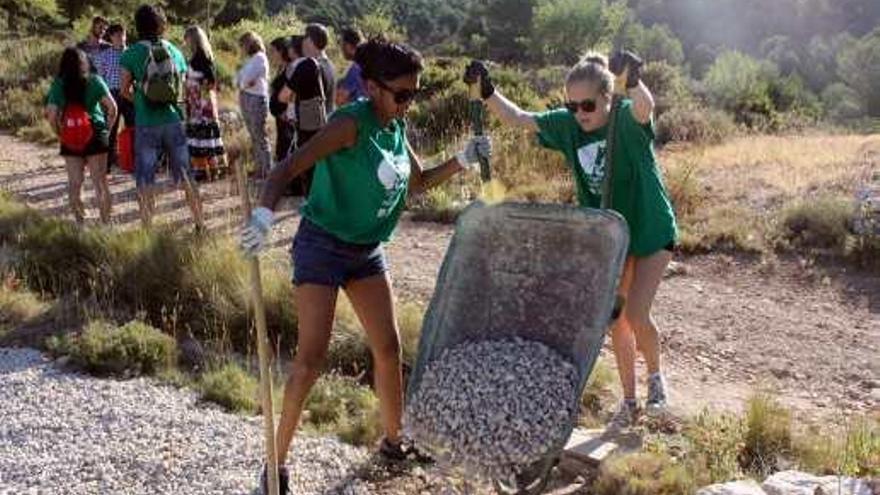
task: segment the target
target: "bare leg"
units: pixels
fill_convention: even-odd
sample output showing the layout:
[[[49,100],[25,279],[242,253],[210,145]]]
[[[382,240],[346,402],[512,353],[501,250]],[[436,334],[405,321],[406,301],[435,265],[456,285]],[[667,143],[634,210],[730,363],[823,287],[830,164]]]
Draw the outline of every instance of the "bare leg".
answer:
[[[204,222],[202,212],[202,204],[198,188],[194,181],[188,177],[185,177],[181,182],[181,186],[184,191],[187,202],[191,211],[192,217],[194,222],[198,228],[204,228]]]
[[[627,299],[624,308],[624,312],[617,321],[612,329],[612,343],[624,397],[624,399],[636,399],[635,369],[636,349],[635,338],[630,324],[626,317],[626,308],[630,305]],[[626,262],[620,284],[619,293],[627,296],[632,282],[634,269],[634,260],[631,256]]]
[[[375,376],[375,386],[380,401],[381,415],[386,438],[393,443],[399,441],[402,418],[403,402],[400,339],[394,310],[390,279],[385,273],[349,283],[345,288],[347,294],[366,332],[373,357]]]
[[[151,227],[155,206],[155,185],[147,184],[138,188],[138,200],[139,210],[143,227],[147,229]]]
[[[296,288],[295,300],[298,313],[298,330],[296,354],[284,390],[284,400],[280,422],[276,434],[276,444],[279,466],[286,462],[288,452],[298,425],[305,402],[310,390],[322,371],[325,361],[331,333],[338,290],[336,288],[309,284],[304,284]]]
[[[86,160],[82,158],[66,156],[65,161],[68,178],[68,185],[69,203],[75,220],[77,224],[82,224],[84,220],[85,214],[84,206],[81,197],[81,191],[84,178],[84,168],[86,164]]]
[[[111,195],[109,189],[106,170],[108,154],[102,154],[89,157],[87,163],[89,172],[95,191],[97,205],[99,210],[102,223],[109,224],[111,219]]]
[[[634,333],[638,348],[645,360],[649,374],[659,373],[660,369],[659,333],[651,315],[651,308],[666,268],[672,258],[672,252],[663,250],[650,256],[636,259],[631,284],[628,291],[626,306],[624,310],[625,317]]]

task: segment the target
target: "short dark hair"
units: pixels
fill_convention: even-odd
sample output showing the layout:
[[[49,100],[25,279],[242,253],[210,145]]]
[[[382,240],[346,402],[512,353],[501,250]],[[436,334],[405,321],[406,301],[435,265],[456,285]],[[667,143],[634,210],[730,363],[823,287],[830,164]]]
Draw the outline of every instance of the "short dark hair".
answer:
[[[300,35],[292,35],[289,40],[289,46],[292,50],[296,52],[298,56],[303,57],[303,46],[304,36]]]
[[[92,24],[93,26],[99,23],[101,23],[107,25],[109,24],[109,21],[104,17],[100,15],[95,15],[92,20]]]
[[[138,36],[142,39],[147,39],[159,37],[163,35],[167,24],[167,20],[163,9],[159,6],[144,4],[139,7],[135,13],[135,23]]]
[[[329,42],[329,34],[327,29],[323,24],[313,23],[307,26],[305,30],[305,37],[309,38],[319,50],[324,50],[327,46]]]
[[[107,36],[111,36],[122,33],[125,33],[125,28],[122,24],[116,23],[112,23],[108,28],[106,32]]]
[[[343,43],[351,45],[356,47],[362,43],[363,38],[359,30],[356,29],[356,28],[350,27],[342,29],[340,38]]]
[[[392,81],[401,77],[420,73],[423,69],[423,63],[421,55],[415,50],[405,45],[389,42],[381,38],[374,38],[359,46],[357,50],[354,61],[361,67],[364,79],[383,81]]]

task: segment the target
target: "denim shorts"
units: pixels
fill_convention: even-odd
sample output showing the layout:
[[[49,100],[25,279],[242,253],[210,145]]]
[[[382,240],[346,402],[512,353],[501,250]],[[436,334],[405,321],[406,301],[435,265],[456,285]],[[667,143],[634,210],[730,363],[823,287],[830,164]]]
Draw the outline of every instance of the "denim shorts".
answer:
[[[303,218],[294,237],[291,252],[293,263],[293,285],[311,284],[341,288],[351,281],[360,280],[385,273],[388,268],[383,248],[380,243],[364,245],[348,243],[339,239],[307,219]]]
[[[190,165],[190,158],[184,126],[182,122],[154,126],[135,126],[135,177],[137,186],[141,187],[154,184],[156,172],[159,164],[160,151],[164,151],[168,158],[175,184],[180,182],[185,178],[189,180],[192,176]]]

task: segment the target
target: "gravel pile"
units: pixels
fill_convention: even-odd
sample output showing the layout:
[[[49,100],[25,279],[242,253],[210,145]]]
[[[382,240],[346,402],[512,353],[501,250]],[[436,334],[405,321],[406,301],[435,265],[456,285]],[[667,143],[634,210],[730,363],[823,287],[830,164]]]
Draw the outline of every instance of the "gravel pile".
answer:
[[[406,410],[406,429],[416,442],[434,455],[440,463],[463,467],[469,472],[491,478],[505,478],[518,469],[541,459],[553,447],[562,442],[576,411],[577,374],[575,368],[558,354],[542,344],[523,340],[487,341],[446,349],[427,367],[418,390]]]
[[[0,495],[50,494],[251,494],[255,490],[263,453],[261,417],[248,418],[226,413],[213,406],[198,404],[196,395],[192,391],[159,385],[147,379],[120,381],[99,379],[60,371],[34,350],[0,348]],[[290,457],[293,491],[297,494],[337,493],[350,490],[354,469],[369,458],[367,451],[345,445],[332,438],[297,437]]]

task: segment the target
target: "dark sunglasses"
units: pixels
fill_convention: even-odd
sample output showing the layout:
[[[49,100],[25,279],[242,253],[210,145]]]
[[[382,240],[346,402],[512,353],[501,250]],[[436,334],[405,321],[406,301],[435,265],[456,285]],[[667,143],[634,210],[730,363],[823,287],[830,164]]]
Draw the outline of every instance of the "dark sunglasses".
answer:
[[[396,104],[401,105],[412,101],[419,94],[418,90],[405,89],[399,90],[395,90],[382,81],[377,79],[376,82],[379,87],[391,93]]]
[[[582,110],[586,113],[591,113],[596,111],[598,107],[596,100],[591,99],[587,99],[579,102],[573,101],[567,101],[564,105],[567,110],[573,114],[576,114],[578,109]]]

